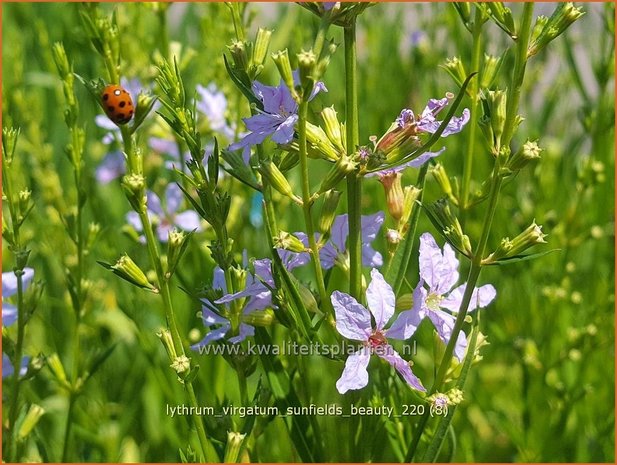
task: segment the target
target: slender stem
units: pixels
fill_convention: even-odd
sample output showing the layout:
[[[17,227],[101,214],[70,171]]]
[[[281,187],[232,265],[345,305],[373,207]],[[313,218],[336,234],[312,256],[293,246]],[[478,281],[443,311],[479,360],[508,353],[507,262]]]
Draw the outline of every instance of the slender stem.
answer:
[[[506,120],[504,128],[504,132],[501,139],[504,146],[509,145],[516,128],[516,118],[518,110],[521,92],[526,67],[528,46],[530,37],[530,31],[533,14],[534,2],[529,2],[524,4],[523,16],[518,34],[518,40],[511,86],[509,88],[507,107]]]
[[[69,449],[70,437],[72,422],[72,418],[76,397],[72,391],[69,400],[69,406],[67,414],[67,420],[64,435],[63,447],[62,456],[62,463],[67,463],[69,460]]]
[[[299,156],[301,169],[303,206],[302,206],[312,259],[314,271],[322,306],[326,309],[326,312],[331,314],[333,311],[326,291],[318,246],[315,237],[315,229],[311,213],[311,196],[309,180],[306,127],[308,107],[308,101],[304,100],[299,104],[299,118],[298,122],[299,142]]]
[[[468,205],[472,169],[475,150],[477,129],[476,116],[478,104],[479,76],[470,81],[469,90],[471,101],[470,107],[471,121],[463,171],[463,176],[461,189],[460,210],[460,219],[464,223],[465,216]],[[482,10],[476,5],[475,10],[474,26],[472,32],[473,38],[471,68],[471,72],[479,72],[480,64],[482,39],[481,41],[481,35],[483,23],[482,16]]]
[[[159,35],[160,43],[160,51],[162,56],[166,59],[168,59],[170,53],[169,42],[169,37],[167,23],[167,11],[168,5],[159,5],[158,15],[160,24],[160,31]]]
[[[349,226],[348,247],[350,259],[350,294],[357,299],[361,299],[362,287],[362,264],[361,241],[361,214],[362,180],[355,172],[348,175],[347,180],[347,193]],[[346,137],[347,153],[351,155],[356,152],[359,142],[357,76],[356,33],[356,23],[354,18],[353,23],[344,29],[345,69],[346,95]]]
[[[12,394],[9,413],[10,438],[9,447],[9,451],[15,454],[17,450],[15,424],[17,418],[19,402],[19,393],[21,385],[20,375],[24,336],[25,332],[25,327],[23,307],[23,277],[21,273],[21,269],[16,273],[17,283],[17,292],[18,300],[17,304],[18,318],[18,331],[16,344],[13,358],[14,380],[14,388]],[[11,461],[15,461],[16,457],[9,455]]]

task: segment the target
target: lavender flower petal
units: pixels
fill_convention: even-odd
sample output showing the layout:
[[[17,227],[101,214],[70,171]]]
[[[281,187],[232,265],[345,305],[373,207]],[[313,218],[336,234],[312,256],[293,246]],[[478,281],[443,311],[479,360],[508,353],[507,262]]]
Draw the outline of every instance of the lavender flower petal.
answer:
[[[178,214],[174,216],[174,221],[175,225],[182,229],[186,231],[194,231],[192,230],[200,231],[202,230],[200,217],[194,210],[188,210]]]
[[[488,284],[479,288],[475,288],[471,297],[468,311],[472,311],[478,308],[484,308],[492,302],[496,296],[496,290],[492,285]],[[449,294],[440,304],[441,307],[446,308],[454,312],[459,312],[463,296],[466,287],[466,283],[452,290]]]
[[[368,383],[368,373],[366,369],[370,360],[370,351],[365,346],[358,351],[347,358],[343,372],[336,384],[336,388],[340,394],[344,394],[349,390],[356,390],[365,387]]]
[[[335,311],[336,319],[336,328],[340,334],[349,339],[363,341],[367,341],[372,332],[370,314],[367,309],[358,303],[356,299],[349,295],[335,290],[330,297]]]
[[[103,159],[96,169],[95,173],[95,177],[100,184],[107,184],[123,175],[126,171],[125,159],[124,154],[120,151],[114,151],[107,154]]]
[[[390,285],[385,280],[381,273],[375,269],[371,269],[371,280],[366,292],[366,297],[369,309],[375,319],[377,329],[382,330],[387,322],[391,319],[395,310],[395,295]]]
[[[426,391],[426,390],[420,381],[413,372],[408,362],[403,359],[393,347],[388,344],[378,347],[375,352],[381,358],[385,360],[399,372],[408,384],[418,391]]]

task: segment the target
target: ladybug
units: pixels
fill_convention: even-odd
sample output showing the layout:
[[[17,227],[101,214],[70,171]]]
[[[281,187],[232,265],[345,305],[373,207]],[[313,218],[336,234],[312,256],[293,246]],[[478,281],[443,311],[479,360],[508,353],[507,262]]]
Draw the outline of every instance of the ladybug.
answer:
[[[117,85],[108,85],[103,91],[101,98],[104,110],[109,119],[118,125],[122,125],[128,123],[134,115],[134,106],[130,94],[123,88]]]

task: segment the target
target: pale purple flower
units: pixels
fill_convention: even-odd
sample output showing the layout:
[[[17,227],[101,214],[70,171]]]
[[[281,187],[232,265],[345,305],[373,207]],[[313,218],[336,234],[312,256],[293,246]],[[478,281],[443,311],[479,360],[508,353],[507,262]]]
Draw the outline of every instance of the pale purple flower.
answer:
[[[96,169],[95,176],[99,183],[104,185],[122,176],[126,172],[125,155],[120,151],[111,151],[103,159]]]
[[[18,290],[17,283],[17,277],[13,271],[2,273],[2,325],[5,327],[10,326],[17,321],[17,307],[9,302],[4,300],[17,294]],[[29,286],[34,276],[34,270],[31,268],[24,268],[24,273],[22,276],[22,290],[25,291]]]
[[[345,265],[347,262],[347,252],[346,243],[349,233],[349,227],[348,214],[336,216],[333,224],[329,241],[324,245],[320,251],[321,264],[324,269],[329,269],[338,264]],[[372,248],[371,244],[375,239],[384,221],[385,217],[384,213],[380,211],[371,215],[362,215],[361,220],[362,260],[364,266],[373,267],[380,267],[383,263],[382,255],[377,251]]]
[[[336,384],[337,389],[342,395],[349,390],[356,390],[365,387],[368,383],[368,376],[367,367],[369,363],[371,354],[375,354],[386,361],[398,371],[409,385],[418,391],[426,391],[419,379],[413,373],[410,366],[388,342],[388,338],[405,340],[411,335],[402,330],[399,322],[401,314],[389,329],[383,329],[395,313],[395,296],[392,289],[378,270],[374,269],[371,272],[371,281],[366,292],[368,310],[353,297],[337,290],[330,296],[336,314],[336,327],[339,333],[346,338],[362,342],[364,347],[348,357],[342,374]],[[371,314],[375,322],[375,328],[372,324]]]
[[[270,259],[260,259],[253,262],[255,273],[248,273],[244,290],[229,294],[226,285],[223,270],[216,265],[214,272],[212,289],[222,291],[224,295],[213,302],[204,299],[202,310],[202,321],[207,328],[218,327],[210,330],[201,341],[191,346],[193,350],[225,337],[231,328],[231,321],[218,313],[214,304],[227,306],[230,302],[239,299],[247,299],[242,310],[243,315],[247,315],[255,311],[262,310],[273,307],[271,288],[275,288],[275,284],[271,269],[272,264]],[[307,263],[310,259],[309,255],[280,250],[278,252],[286,269],[290,271]],[[238,335],[226,339],[233,344],[241,342],[248,337],[254,335],[254,327],[241,321],[238,330]],[[248,263],[245,257],[245,268]]]
[[[251,146],[262,143],[269,135],[274,142],[281,144],[286,144],[292,141],[298,116],[298,106],[286,84],[281,80],[279,86],[267,86],[257,81],[253,82],[252,88],[254,93],[263,103],[263,111],[256,115],[243,119],[249,133],[239,141],[231,145],[229,149],[233,151],[243,149],[244,161],[248,164]],[[328,92],[323,82],[317,82],[311,94],[309,100],[314,98],[321,91]],[[294,81],[300,82],[297,70],[294,74]]]
[[[225,116],[227,109],[228,103],[226,98],[222,91],[220,91],[214,83],[210,83],[207,87],[198,84],[196,89],[200,97],[196,103],[197,110],[207,117],[209,124],[211,130],[225,136],[228,140],[232,140],[235,135],[235,127],[228,124]]]
[[[378,171],[368,173],[364,176],[368,178],[378,176],[380,179],[390,174],[401,172],[407,168],[418,168],[431,159],[438,156],[445,151],[445,147],[436,152],[425,152],[419,156],[407,162],[397,166],[390,168]]]
[[[324,2],[322,3],[324,11],[328,11],[332,9],[338,2]]]
[[[17,294],[18,289],[17,284],[17,276],[12,272],[2,273],[2,326],[7,327],[12,325],[17,321],[18,315],[18,310],[16,306],[4,300]],[[4,352],[2,355],[2,377],[11,376],[14,372],[14,368],[10,359]],[[22,277],[22,288],[24,292],[29,286],[34,276],[34,270],[31,268],[25,268]],[[27,356],[23,356],[21,361],[20,374],[22,376],[26,374],[30,358]]]
[[[200,219],[198,214],[192,210],[188,210],[178,213],[178,210],[183,200],[183,195],[181,190],[178,185],[174,183],[170,183],[166,188],[165,197],[165,209],[161,204],[160,198],[152,191],[147,191],[147,210],[151,221],[157,223],[157,233],[158,237],[161,242],[167,242],[169,233],[174,227],[187,231],[201,231]],[[133,211],[128,213],[126,217],[129,224],[138,232],[142,232],[142,226],[139,215]]]
[[[466,285],[465,283],[453,289],[459,278],[458,268],[459,263],[451,246],[446,243],[442,251],[430,233],[424,233],[420,238],[419,258],[420,274],[420,280],[413,294],[413,309],[401,313],[400,322],[400,329],[406,334],[412,334],[424,318],[428,317],[434,326],[439,336],[446,345],[450,341],[456,317],[447,312],[458,313]],[[490,304],[496,295],[496,290],[492,285],[488,284],[477,288],[473,291],[468,311],[472,311],[478,308],[483,308]],[[462,362],[467,346],[467,337],[462,330],[458,336],[454,352],[457,359]]]
[[[447,96],[441,99],[430,99],[423,111],[421,117],[417,122],[417,127],[420,131],[432,134],[437,131],[442,122],[436,119],[436,115],[448,105],[450,100]],[[444,137],[461,132],[470,119],[470,113],[469,109],[465,108],[460,117],[453,116],[440,136]]]
[[[9,357],[4,353],[2,355],[2,376],[3,378],[11,376],[14,374],[14,368],[12,363]],[[23,356],[21,361],[20,372],[19,371],[20,376],[24,376],[27,372],[28,367],[30,360],[30,356]]]

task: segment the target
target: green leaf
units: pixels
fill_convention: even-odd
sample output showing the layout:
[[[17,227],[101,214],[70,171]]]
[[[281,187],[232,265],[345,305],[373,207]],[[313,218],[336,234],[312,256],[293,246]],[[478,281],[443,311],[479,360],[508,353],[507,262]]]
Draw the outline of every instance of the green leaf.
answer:
[[[501,266],[508,265],[514,263],[525,261],[533,260],[549,254],[555,252],[561,251],[561,249],[552,249],[550,250],[532,254],[522,255],[517,255],[512,257],[504,258],[500,259],[495,262],[485,264],[488,266],[495,266],[493,265]]]
[[[225,67],[229,75],[234,83],[243,94],[247,98],[251,104],[255,104],[260,110],[263,110],[263,104],[254,94],[251,87],[251,82],[248,76],[245,72],[239,72],[232,67],[229,63],[226,56],[223,55]]]
[[[223,158],[230,166],[230,168],[224,167],[225,171],[227,172],[243,183],[256,190],[261,192],[261,187],[254,175],[252,170],[245,164],[241,154],[237,152],[227,151],[229,150],[222,150],[221,154]]]

